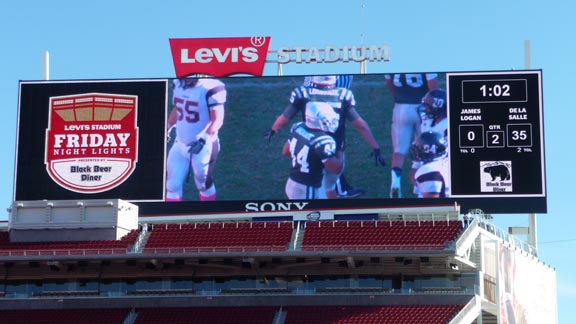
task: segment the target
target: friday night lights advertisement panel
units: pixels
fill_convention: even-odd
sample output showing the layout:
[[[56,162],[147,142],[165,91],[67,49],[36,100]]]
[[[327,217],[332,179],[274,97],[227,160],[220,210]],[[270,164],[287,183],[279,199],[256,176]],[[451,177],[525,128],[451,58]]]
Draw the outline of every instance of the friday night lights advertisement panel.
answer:
[[[182,202],[165,202],[166,172],[170,167],[167,157],[174,144],[175,130],[167,134],[168,127],[165,123],[175,107],[195,115],[194,105],[174,104],[173,79],[142,82],[147,90],[136,93],[126,90],[122,84],[138,83],[142,81],[38,82],[21,84],[20,126],[15,200],[117,198],[129,200],[138,204],[141,215],[180,215],[285,211],[358,210],[372,211],[379,208],[460,204],[462,211],[479,208],[488,213],[546,213],[542,130],[541,71],[525,71],[528,75],[529,102],[499,109],[519,108],[528,119],[520,124],[530,124],[532,147],[513,154],[509,149],[468,148],[468,153],[463,153],[458,129],[462,125],[481,124],[487,132],[497,124],[502,128],[511,123],[507,114],[492,117],[495,104],[483,102],[464,108],[453,95],[468,87],[458,76],[445,73],[435,73],[440,88],[448,92],[446,110],[447,140],[446,186],[457,189],[448,198],[418,198],[413,192],[411,177],[412,154],[406,153],[401,180],[401,198],[390,198],[391,175],[390,161],[393,151],[391,123],[395,101],[387,86],[385,74],[370,74],[354,75],[349,89],[354,97],[358,113],[368,124],[387,165],[383,168],[371,156],[372,148],[350,122],[346,122],[346,160],[344,175],[352,185],[364,191],[358,197],[329,200],[288,200],[285,188],[292,164],[291,159],[282,155],[283,144],[288,140],[291,126],[303,119],[299,113],[267,141],[263,135],[288,105],[292,91],[303,84],[304,76],[218,78],[225,90],[224,121],[219,133],[220,149],[218,156],[210,159],[216,201],[201,201],[193,174],[188,172],[182,183]],[[62,96],[103,93],[124,96],[138,96],[136,125],[138,148],[134,171],[115,187],[97,193],[79,192],[65,187],[52,177],[46,164],[44,142],[31,140],[50,135],[50,100]],[[524,159],[538,169],[528,186],[519,163]],[[392,81],[404,78],[414,85],[423,82],[421,73],[391,75]],[[486,171],[493,164],[514,164],[509,174]],[[464,122],[460,115],[477,115],[480,120]],[[489,182],[501,184],[506,190],[495,192]],[[524,133],[505,132],[503,136],[529,136]],[[460,154],[466,154],[464,166],[458,166]],[[130,126],[120,133],[133,133]],[[116,136],[117,142],[121,143],[125,135]],[[476,76],[477,72],[458,72]],[[474,135],[486,137],[485,131]],[[34,114],[41,114],[42,118],[35,119]],[[477,184],[470,188],[471,180]],[[101,170],[111,165],[103,164]],[[482,75],[481,79],[493,79]]]
[[[167,80],[117,80],[113,81],[52,81],[20,82],[19,118],[15,190],[15,200],[33,200],[98,199],[163,200],[164,131],[167,94]]]

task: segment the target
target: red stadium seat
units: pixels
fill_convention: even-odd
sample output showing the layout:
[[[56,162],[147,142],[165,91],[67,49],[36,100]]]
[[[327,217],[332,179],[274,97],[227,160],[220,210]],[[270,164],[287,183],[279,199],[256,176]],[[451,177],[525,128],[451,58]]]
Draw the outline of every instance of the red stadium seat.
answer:
[[[175,324],[200,323],[237,324],[269,324],[273,322],[274,316],[276,311],[276,307],[210,307],[180,308],[172,307],[170,308],[149,308],[137,309],[138,315],[134,324],[145,324],[168,323]]]
[[[402,248],[412,249],[416,248],[425,249],[442,249],[451,241],[455,239],[462,229],[462,224],[458,221],[449,222],[443,221],[428,221],[424,222],[412,221],[337,221],[327,222],[307,222],[303,242],[302,249],[307,251],[312,250],[322,250],[334,246],[346,246],[352,249],[364,249],[368,247],[386,249],[391,248],[395,249]]]
[[[14,256],[19,255],[49,255],[78,254],[96,254],[127,253],[128,250],[134,243],[139,234],[139,230],[133,230],[118,240],[75,241],[39,242],[10,242],[8,232],[0,232],[0,254],[5,254]]]
[[[420,323],[441,324],[448,323],[463,307],[463,305],[404,305],[400,306],[290,306],[285,308],[287,313],[285,324],[323,324],[327,323],[354,324],[376,323],[381,324],[399,324]]]
[[[123,323],[131,309],[120,308],[118,309],[99,309],[69,309],[23,310],[0,310],[1,323],[6,324],[20,324],[24,323],[29,324],[90,324],[113,323]]]
[[[184,247],[197,248],[203,248],[202,251],[211,252],[215,251],[230,252],[255,251],[261,249],[269,251],[281,247],[286,251],[292,235],[292,222],[252,222],[250,223],[201,223],[195,224],[189,228],[183,229],[171,226],[155,225],[146,244],[145,252],[150,252],[152,248]]]

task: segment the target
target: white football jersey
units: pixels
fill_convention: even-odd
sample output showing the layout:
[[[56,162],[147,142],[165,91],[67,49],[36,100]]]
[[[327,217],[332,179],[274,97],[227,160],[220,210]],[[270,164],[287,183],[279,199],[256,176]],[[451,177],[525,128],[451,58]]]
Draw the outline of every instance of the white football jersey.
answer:
[[[447,132],[448,124],[447,118],[443,118],[440,122],[434,123],[434,119],[425,117],[423,117],[421,121],[421,128],[420,126],[421,133],[430,132],[430,131],[435,132],[441,134],[445,137],[447,136]]]
[[[421,196],[423,192],[434,193],[439,193],[441,198],[450,197],[450,182],[451,184],[449,165],[449,159],[445,157],[421,165],[416,172],[415,179]]]
[[[195,86],[185,87],[183,81],[176,79],[174,81],[173,98],[172,102],[173,108],[177,110],[177,115],[176,128],[177,132],[176,137],[179,142],[187,145],[196,140],[197,135],[204,131],[210,122],[210,111],[216,109],[224,109],[224,105],[226,101],[227,93],[225,86],[221,81],[214,79],[199,79]]]

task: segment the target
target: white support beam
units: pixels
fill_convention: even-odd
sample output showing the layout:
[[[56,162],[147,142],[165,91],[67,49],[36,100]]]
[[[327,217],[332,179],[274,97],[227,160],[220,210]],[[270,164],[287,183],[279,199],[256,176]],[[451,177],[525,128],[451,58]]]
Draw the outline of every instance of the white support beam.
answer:
[[[50,78],[50,71],[49,52],[47,51],[45,51],[43,55],[43,66],[42,79],[45,80],[49,80]]]

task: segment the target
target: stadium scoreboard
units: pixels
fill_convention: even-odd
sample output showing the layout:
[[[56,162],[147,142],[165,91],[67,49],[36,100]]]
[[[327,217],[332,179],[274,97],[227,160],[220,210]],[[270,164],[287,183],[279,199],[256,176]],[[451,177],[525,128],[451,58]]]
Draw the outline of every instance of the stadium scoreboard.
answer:
[[[508,72],[447,73],[448,106],[451,170],[452,177],[466,175],[466,179],[452,181],[452,197],[520,196],[545,196],[541,79],[541,71],[510,71]]]
[[[422,198],[413,194],[408,172],[404,172],[401,198],[389,198],[390,169],[374,163],[367,152],[369,148],[360,135],[352,130],[346,140],[346,176],[365,193],[351,199],[319,199],[291,200],[286,198],[285,187],[292,163],[281,152],[291,127],[286,127],[270,141],[261,137],[285,108],[292,91],[303,84],[305,76],[228,77],[219,78],[227,88],[226,117],[219,135],[222,151],[215,168],[215,182],[218,187],[218,200],[213,202],[199,201],[193,181],[185,180],[182,202],[171,202],[166,199],[168,154],[173,143],[168,120],[173,108],[173,78],[108,80],[21,81],[19,89],[19,118],[14,188],[14,201],[109,199],[121,199],[137,204],[141,215],[232,215],[239,217],[270,216],[313,215],[320,211],[343,214],[378,213],[383,209],[422,206],[460,206],[462,210],[480,209],[488,213],[547,213],[544,154],[542,75],[540,70],[516,71],[474,71],[436,72],[440,87],[446,90],[448,161],[447,165],[450,196],[441,198]],[[369,122],[385,157],[393,154],[391,120],[394,97],[387,88],[385,74],[356,74],[350,87],[362,117]],[[254,103],[267,103],[259,108]]]

